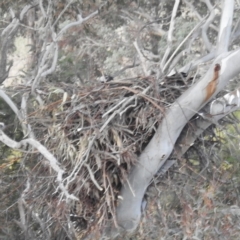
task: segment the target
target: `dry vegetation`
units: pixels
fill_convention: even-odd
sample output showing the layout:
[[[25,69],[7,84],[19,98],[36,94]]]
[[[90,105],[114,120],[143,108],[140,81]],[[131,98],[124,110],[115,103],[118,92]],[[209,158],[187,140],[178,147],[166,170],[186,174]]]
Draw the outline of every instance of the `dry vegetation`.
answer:
[[[116,208],[121,198],[120,191],[123,184],[128,184],[127,177],[131,169],[138,161],[138,157],[149,142],[169,107],[184,92],[193,85],[206,70],[204,65],[193,71],[167,76],[157,71],[160,67],[158,55],[164,56],[168,39],[165,34],[169,29],[169,18],[168,13],[172,8],[170,1],[165,5],[160,18],[155,21],[148,19],[157,3],[143,3],[147,13],[136,10],[137,3],[133,1],[125,5],[120,0],[118,5],[113,6],[111,14],[103,14],[80,26],[74,27],[59,40],[59,61],[55,71],[48,75],[35,89],[29,79],[38,79],[30,75],[37,69],[21,74],[23,84],[5,88],[5,92],[20,106],[20,97],[28,95],[25,123],[31,127],[37,140],[53,154],[64,171],[62,178],[64,187],[73,198],[66,198],[59,187],[58,177],[47,158],[34,148],[28,146],[19,150],[12,150],[3,145],[0,146],[1,152],[0,172],[1,180],[0,192],[1,196],[0,231],[4,239],[56,239],[61,240],[74,239],[74,233],[77,239],[99,239],[105,229],[113,224],[117,227]],[[182,157],[175,148],[169,160],[174,160],[174,167],[164,169],[156,175],[146,193],[143,203],[143,215],[141,223],[135,235],[122,237],[118,239],[144,240],[149,239],[238,239],[239,233],[240,202],[239,195],[240,170],[238,160],[239,152],[238,119],[231,115],[219,122],[219,126],[212,125],[197,138],[195,142]],[[188,10],[192,7],[198,8],[205,13],[208,7],[203,2],[200,6],[181,4],[181,13],[177,17],[176,39],[172,43],[172,52],[194,27],[197,17]],[[179,61],[168,64],[169,68],[183,65],[200,52],[204,52],[197,30],[186,41],[177,53],[188,55]],[[10,113],[0,118],[6,125],[4,132],[17,141],[30,137],[21,130],[21,123]],[[31,42],[37,46],[32,53],[36,61],[50,66],[52,59],[41,62],[36,56],[41,53],[44,43],[34,36]],[[102,69],[109,73],[116,73],[114,80],[106,83],[97,82]],[[58,4],[51,15],[56,18],[61,14],[65,5]],[[197,113],[189,122],[183,132],[192,127],[192,122],[200,117]],[[130,58],[137,52],[139,60],[142,56],[145,61],[136,61]],[[73,7],[69,7],[64,16],[72,16]],[[84,1],[84,15],[91,14]],[[126,13],[126,5],[135,9]],[[119,8],[123,11],[121,17],[117,18]],[[148,73],[144,72],[144,67],[150,69]],[[0,108],[8,108],[0,102]],[[216,32],[211,41],[215,42]],[[97,9],[94,3],[91,10]],[[179,141],[176,148],[183,144]],[[136,40],[133,48],[132,40]],[[156,33],[156,29],[163,30]]]
[[[29,152],[26,161],[32,162],[30,171],[34,176],[34,186],[26,197],[35,201],[30,203],[42,207],[47,212],[57,216],[62,222],[66,221],[66,215],[71,214],[71,219],[78,231],[88,231],[95,227],[102,229],[102,225],[106,226],[109,220],[115,218],[115,209],[118,199],[119,191],[127,176],[132,165],[136,163],[137,157],[142,151],[153,135],[164,112],[164,108],[167,96],[170,99],[175,97],[174,92],[168,89],[163,82],[159,86],[153,77],[145,78],[139,78],[121,81],[116,80],[108,83],[96,83],[89,87],[80,88],[75,85],[44,86],[40,88],[42,98],[45,103],[42,108],[36,109],[34,100],[28,116],[28,121],[35,130],[37,137],[45,147],[51,151],[65,170],[64,184],[71,194],[77,197],[79,201],[60,205],[57,209],[51,209],[58,200],[58,194],[50,194],[55,191],[54,179],[47,162],[38,154]],[[18,93],[26,92],[26,89],[19,88]],[[180,76],[175,78],[175,81],[183,81]],[[157,89],[161,89],[162,94],[161,98]],[[180,88],[175,92],[181,92]],[[45,163],[39,166],[39,162]],[[44,175],[45,180],[41,179]]]

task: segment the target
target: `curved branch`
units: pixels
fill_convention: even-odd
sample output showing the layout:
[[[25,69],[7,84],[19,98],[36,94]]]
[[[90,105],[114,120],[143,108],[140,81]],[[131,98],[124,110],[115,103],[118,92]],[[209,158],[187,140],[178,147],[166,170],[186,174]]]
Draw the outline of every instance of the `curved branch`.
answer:
[[[32,138],[25,139],[19,142],[17,142],[8,137],[0,128],[0,141],[7,145],[9,147],[15,149],[19,149],[26,148],[27,144],[29,144],[35,148],[48,160],[51,167],[57,174],[57,180],[60,188],[67,199],[78,200],[74,195],[68,193],[68,192],[63,183],[63,178],[64,170],[60,168],[60,165],[56,158],[39,142],[36,140]]]
[[[229,44],[231,31],[232,26],[232,22],[234,6],[234,0],[224,0],[222,6],[222,11],[221,22],[218,37],[217,53],[219,54],[228,51]]]
[[[240,62],[240,49],[231,53],[220,56],[210,68],[203,78],[184,93],[170,108],[158,128],[154,136],[142,153],[139,158],[139,163],[133,169],[129,176],[128,180],[131,188],[127,184],[123,186],[121,193],[122,200],[117,209],[117,218],[119,226],[130,232],[134,231],[138,225],[141,215],[141,207],[142,199],[151,180],[156,173],[164,164],[173,150],[175,143],[183,128],[192,117],[214,96],[221,90],[223,89],[230,79],[240,73],[239,65],[233,65],[232,62]],[[211,96],[208,96],[208,85],[214,80],[215,82],[216,70],[218,75],[217,84],[213,91],[211,91]],[[135,196],[132,195],[132,188]]]
[[[16,115],[19,120],[23,130],[23,132],[25,136],[29,134],[29,133],[33,134],[31,133],[30,129],[31,129],[29,125],[26,122],[22,114],[18,109],[14,102],[11,99],[4,91],[0,89],[0,96],[8,105],[13,111]],[[34,135],[30,135],[32,136]]]
[[[88,16],[84,18],[83,19],[81,15],[78,15],[78,21],[69,23],[69,24],[64,27],[58,34],[57,39],[61,37],[62,35],[63,34],[69,29],[75,26],[81,25],[83,23],[94,17],[98,14],[98,11],[96,11],[92,13]]]
[[[207,33],[209,26],[212,22],[214,20],[216,13],[215,15],[215,11],[213,8],[212,10],[209,17],[208,18],[202,28],[202,38],[205,44],[205,46],[209,53],[210,52],[212,51],[212,45],[208,38]]]

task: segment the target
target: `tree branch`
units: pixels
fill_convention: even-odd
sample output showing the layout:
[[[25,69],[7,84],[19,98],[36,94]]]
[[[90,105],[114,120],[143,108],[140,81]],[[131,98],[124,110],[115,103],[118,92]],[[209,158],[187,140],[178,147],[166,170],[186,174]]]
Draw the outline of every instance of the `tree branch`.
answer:
[[[217,123],[219,120],[240,108],[240,88],[232,92],[225,95],[224,96],[212,101],[210,105],[210,106],[204,108],[204,112],[203,117],[200,117],[191,122],[188,126],[186,130],[181,136],[178,140],[176,146],[175,144],[175,149],[176,153],[175,155],[180,157],[193,145],[196,138],[200,136],[208,127],[214,123]]]
[[[228,51],[229,44],[231,31],[232,26],[232,22],[234,6],[234,0],[222,0],[222,11],[220,27],[218,36],[217,53],[218,54],[220,54]]]
[[[0,141],[7,145],[9,147],[15,149],[19,149],[26,148],[27,144],[29,144],[35,148],[48,160],[51,167],[57,174],[57,180],[60,188],[67,199],[77,200],[79,199],[74,196],[75,195],[69,194],[67,190],[63,184],[63,180],[62,177],[64,173],[64,170],[60,168],[60,165],[56,158],[39,142],[37,140],[30,138],[22,140],[19,142],[17,142],[8,137],[0,128]]]
[[[165,64],[167,60],[169,55],[172,48],[172,39],[173,41],[172,37],[174,28],[176,13],[177,15],[177,11],[180,1],[181,0],[175,0],[175,3],[173,9],[171,18],[170,27],[168,33],[168,39],[167,37],[168,46],[162,59],[161,64],[161,68],[163,69]]]
[[[139,158],[139,163],[133,169],[128,178],[131,188],[126,183],[121,191],[121,195],[123,199],[120,203],[117,209],[117,214],[118,224],[126,230],[131,232],[136,228],[140,220],[141,212],[141,203],[145,192],[152,178],[169,157],[174,147],[175,143],[183,128],[192,116],[197,112],[214,96],[227,84],[230,79],[237,75],[240,71],[239,67],[237,65],[233,65],[232,62],[240,62],[240,49],[231,53],[220,56],[210,68],[203,78],[189,89],[180,97],[177,100],[170,108],[158,128],[156,133],[142,153]],[[219,71],[219,74],[216,86],[210,97],[205,98],[208,94],[209,83],[211,83],[215,78],[216,71]],[[134,191],[135,197],[132,195],[131,189]],[[218,63],[221,67],[221,69],[218,68]]]

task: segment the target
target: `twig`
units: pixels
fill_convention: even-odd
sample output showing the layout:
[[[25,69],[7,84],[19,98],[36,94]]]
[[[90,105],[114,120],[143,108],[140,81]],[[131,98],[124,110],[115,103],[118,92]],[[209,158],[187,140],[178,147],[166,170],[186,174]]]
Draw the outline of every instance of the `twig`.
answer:
[[[89,141],[88,145],[82,154],[79,164],[76,164],[70,175],[66,178],[65,177],[64,181],[67,181],[66,186],[68,186],[70,182],[71,183],[75,179],[78,173],[82,167],[87,161],[88,160],[91,149],[96,138],[96,135],[94,135]]]
[[[102,119],[103,118],[114,110],[119,106],[124,103],[127,99],[128,98],[125,98],[122,100],[112,108],[102,115]]]
[[[52,63],[51,67],[43,72],[42,74],[41,72],[41,77],[45,77],[50,74],[54,72],[56,68],[58,57],[58,45],[59,44],[55,43],[55,50]]]
[[[47,18],[47,15],[44,9],[43,4],[43,0],[40,0],[39,3],[40,9],[44,18]],[[54,25],[53,24],[53,26],[54,26]]]
[[[70,0],[66,5],[65,7],[62,11],[58,16],[54,23],[53,23],[52,27],[54,27],[65,12],[71,4],[72,4],[73,0]]]
[[[128,109],[133,108],[137,106],[137,97],[135,97],[135,101],[134,104],[132,104],[125,108],[123,111],[119,112],[120,118],[122,117],[122,116]]]
[[[205,44],[206,49],[210,52],[212,51],[212,45],[209,40],[207,34],[208,29],[210,24],[211,24],[214,19],[216,14],[215,15],[215,11],[213,8],[212,10],[209,17],[208,18],[202,28],[202,38]]]
[[[138,54],[140,58],[140,60],[142,64],[143,71],[146,77],[147,76],[149,75],[147,69],[146,65],[146,61],[140,50],[138,46],[137,41],[134,41],[133,44],[135,48],[136,49]]]
[[[14,103],[3,90],[0,89],[0,96],[9,106],[11,108],[18,118],[22,127],[24,135],[27,136],[28,133],[30,133],[29,130],[30,130],[30,126],[28,126],[28,125],[25,121],[24,117],[23,117],[21,112],[19,111]]]
[[[193,33],[195,31],[201,26],[202,22],[201,22],[197,24],[189,33],[179,45],[168,60],[164,66],[162,71],[164,72],[169,64],[170,64],[173,58],[179,50],[183,45],[189,38]]]
[[[163,68],[168,57],[170,53],[172,47],[173,33],[175,21],[175,16],[176,18],[177,11],[180,1],[181,0],[175,0],[175,2],[172,13],[170,25],[168,33],[168,39],[167,37],[168,46],[163,57],[160,65],[162,69],[163,69]]]
[[[118,114],[119,114],[123,111],[124,111],[125,106],[135,99],[136,96],[135,95],[130,97],[125,101],[123,101],[123,105],[117,110],[112,113],[112,114],[103,125],[100,130],[100,132],[102,132],[111,120]],[[135,90],[131,89],[127,87],[121,87],[128,90],[136,94],[148,99],[148,100],[156,105],[153,101],[145,96],[145,93],[152,87],[150,86],[149,86],[141,92],[139,92]],[[159,106],[156,107],[160,108]]]
[[[101,191],[103,191],[103,189],[97,182],[91,169],[89,165],[90,164],[84,163],[83,165],[87,168],[91,179],[95,186]]]
[[[98,10],[92,13],[88,16],[84,18],[83,19],[81,15],[78,15],[78,21],[67,24],[57,35],[57,38],[55,39],[59,39],[69,28],[80,25],[85,22],[94,17],[98,14]]]

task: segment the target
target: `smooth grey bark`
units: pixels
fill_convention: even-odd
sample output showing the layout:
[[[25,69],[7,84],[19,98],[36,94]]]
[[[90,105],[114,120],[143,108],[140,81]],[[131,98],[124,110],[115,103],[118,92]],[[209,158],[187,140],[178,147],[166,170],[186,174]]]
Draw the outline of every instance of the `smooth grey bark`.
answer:
[[[218,36],[217,47],[212,47],[214,46],[209,47],[207,42],[208,38],[206,42],[208,28],[211,20],[211,14],[209,17],[208,21],[203,25],[202,29],[202,33],[203,39],[205,43],[206,48],[209,50],[209,53],[204,56],[202,56],[198,59],[196,59],[190,62],[179,70],[179,72],[187,72],[190,70],[195,70],[200,64],[205,63],[213,59],[217,56],[223,53],[228,51],[228,49],[231,33],[232,23],[232,19],[234,7],[234,1],[230,0],[231,1],[222,0],[222,5],[223,13],[221,17],[221,24],[219,30]],[[238,32],[236,29],[235,37],[234,35],[235,41],[238,36]],[[169,75],[171,75],[175,73],[175,69],[174,71],[173,69]],[[213,8],[212,11],[214,11]]]
[[[240,73],[239,65],[234,65],[231,63],[240,61],[240,50],[238,50],[228,54],[224,54],[223,58],[215,61],[206,74],[201,80],[189,89],[173,104],[166,114],[166,115],[152,139],[140,156],[138,165],[134,168],[129,177],[127,185],[126,183],[121,192],[122,200],[119,205],[117,211],[118,225],[129,231],[133,231],[137,226],[140,220],[141,214],[141,203],[145,192],[151,180],[160,167],[166,162],[174,147],[175,143],[183,128],[187,123],[206,103],[205,99],[206,97],[206,90],[209,82],[213,79],[215,64],[220,64],[221,68],[218,80],[218,85],[216,90],[212,97],[216,95],[219,91],[223,89],[230,79]]]
[[[222,0],[222,8],[223,10],[221,18],[221,23],[219,32],[218,37],[218,44],[217,48],[218,50],[217,54],[220,54],[228,51],[229,42],[231,33],[232,19],[234,7],[234,1],[230,0],[231,1]],[[229,17],[230,16],[232,17]]]
[[[191,121],[191,125],[189,125],[185,131],[177,141],[177,143],[175,146],[176,157],[180,157],[193,145],[195,140],[210,126],[213,124],[218,124],[218,121],[224,117],[235,111],[240,109],[240,89],[239,89],[234,90],[234,91],[224,95],[224,96],[212,101],[211,105],[204,108],[204,114],[199,114],[201,117],[198,118],[193,121]]]
[[[230,79],[240,73],[239,66],[231,63],[240,61],[240,50],[237,50],[227,54],[227,52],[229,41],[229,36],[227,33],[230,31],[232,23],[233,7],[234,1],[230,0],[230,1],[225,0],[222,5],[224,6],[229,3],[230,7],[223,8],[223,12],[220,26],[217,51],[223,53],[216,58],[203,78],[190,88],[179,98],[175,102],[168,110],[164,118],[158,128],[154,136],[142,153],[139,158],[139,162],[133,169],[129,176],[127,183],[122,188],[119,205],[117,209],[117,218],[119,226],[125,230],[131,232],[135,230],[140,220],[141,214],[141,207],[142,199],[150,182],[156,173],[166,161],[171,153],[178,138],[182,130],[187,123],[198,111],[204,107],[207,102],[226,86]],[[226,39],[222,37],[224,32],[227,34]]]
[[[238,66],[233,66],[232,62],[239,62],[240,58],[240,50],[227,54],[230,30],[232,22],[230,15],[232,16],[233,0],[225,1],[227,12],[223,13],[225,24],[221,24],[218,42],[217,53],[226,53],[217,59],[210,67],[206,75],[197,83],[180,97],[171,107],[166,114],[154,137],[139,158],[139,164],[133,170],[129,177],[128,181],[122,190],[121,195],[123,199],[120,203],[117,209],[117,216],[119,225],[125,229],[131,231],[136,228],[140,219],[142,198],[149,183],[154,175],[158,170],[166,161],[174,148],[175,143],[183,128],[192,116],[197,112],[210,100],[206,91],[214,78],[217,63],[220,67],[219,71],[220,76],[217,80],[217,87],[211,96],[211,98],[225,86],[229,80],[239,72]],[[20,148],[23,143],[28,143],[37,148],[49,161],[52,167],[58,174],[58,179],[64,193],[66,190],[62,184],[62,171],[56,163],[53,157],[37,142],[30,138],[18,143],[12,141],[8,143],[13,147]],[[45,77],[55,69],[58,51],[56,47],[53,56],[54,56],[51,67],[48,70],[49,64],[43,60],[42,71],[39,71],[39,77]],[[54,48],[55,44],[63,33],[70,27],[81,24],[83,22],[80,16],[78,21],[72,25],[70,24],[63,28],[58,35],[53,34],[54,42],[51,47]],[[213,59],[216,55],[213,50],[203,61]],[[6,143],[9,139],[2,132],[0,135],[2,141]],[[97,14],[97,12],[84,19],[87,20]],[[176,7],[180,1],[176,0]],[[32,88],[36,89],[34,83]],[[67,198],[69,193],[66,192]]]

